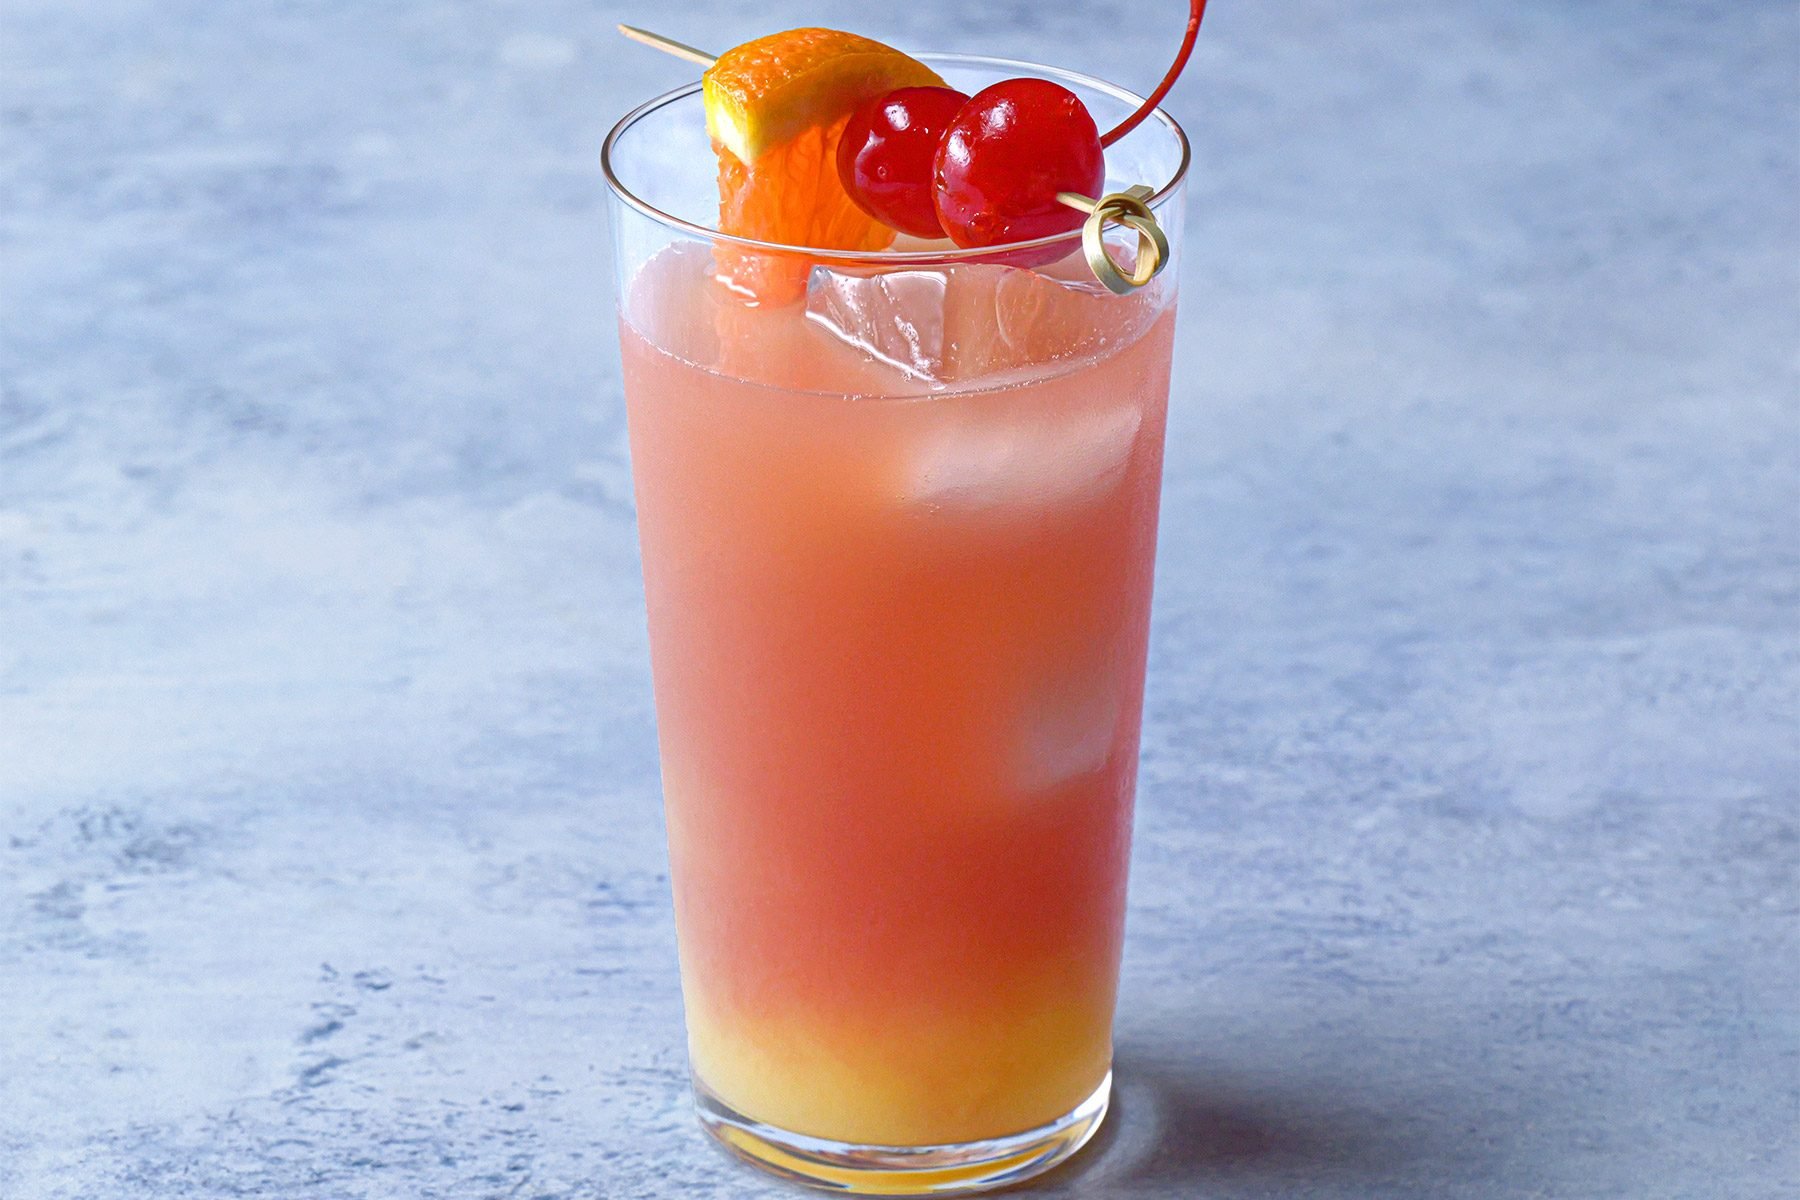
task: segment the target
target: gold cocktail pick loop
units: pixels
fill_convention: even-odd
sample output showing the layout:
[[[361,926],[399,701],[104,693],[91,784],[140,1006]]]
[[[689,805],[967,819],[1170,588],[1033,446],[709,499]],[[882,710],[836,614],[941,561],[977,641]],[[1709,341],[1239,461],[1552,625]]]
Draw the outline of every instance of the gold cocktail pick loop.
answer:
[[[1143,185],[1136,185],[1121,192],[1108,194],[1095,201],[1077,193],[1059,192],[1056,199],[1067,206],[1090,214],[1082,229],[1083,252],[1089,267],[1099,281],[1111,291],[1121,295],[1148,284],[1165,266],[1170,256],[1169,241],[1146,202],[1153,190]],[[1132,269],[1128,275],[1113,261],[1104,244],[1105,225],[1110,219],[1137,232],[1138,242]]]
[[[1154,190],[1144,185],[1135,185],[1122,192],[1108,193],[1097,200],[1074,192],[1058,192],[1056,200],[1066,206],[1089,215],[1082,227],[1082,245],[1085,258],[1096,279],[1111,291],[1122,295],[1149,283],[1164,268],[1171,254],[1168,240],[1147,202]],[[717,57],[651,31],[621,23],[615,27],[625,37],[675,57],[709,68]],[[1115,263],[1105,247],[1104,234],[1108,220],[1132,229],[1139,235],[1133,268],[1128,274]]]

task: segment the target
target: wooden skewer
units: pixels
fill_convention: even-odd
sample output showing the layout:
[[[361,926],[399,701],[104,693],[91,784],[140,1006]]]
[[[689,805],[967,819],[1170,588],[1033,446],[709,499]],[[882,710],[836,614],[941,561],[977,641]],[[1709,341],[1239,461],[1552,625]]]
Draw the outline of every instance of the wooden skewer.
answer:
[[[1120,293],[1148,282],[1160,269],[1168,254],[1167,243],[1145,203],[1153,190],[1139,184],[1122,193],[1110,195],[1097,200],[1075,192],[1058,192],[1056,201],[1093,218],[1084,230],[1084,249],[1092,270],[1110,289]],[[1100,235],[1107,218],[1133,228],[1140,235],[1138,268],[1128,277],[1118,270],[1104,251]],[[718,57],[660,34],[619,22],[616,27],[624,37],[675,57],[710,68]]]
[[[1090,214],[1103,203],[1078,193],[1065,191],[1057,194],[1057,200],[1066,206]],[[1146,201],[1155,193],[1151,187],[1139,184],[1126,189],[1124,194],[1140,202]]]
[[[665,53],[709,68],[716,60],[716,56],[653,32],[621,23],[615,27],[625,37]]]

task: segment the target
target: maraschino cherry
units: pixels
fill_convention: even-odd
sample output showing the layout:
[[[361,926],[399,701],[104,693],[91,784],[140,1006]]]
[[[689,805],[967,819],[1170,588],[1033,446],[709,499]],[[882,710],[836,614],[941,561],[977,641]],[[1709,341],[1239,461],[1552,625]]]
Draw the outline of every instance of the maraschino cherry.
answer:
[[[1073,230],[1085,220],[1083,213],[1057,200],[1059,191],[1097,198],[1104,186],[1104,150],[1135,129],[1164,100],[1192,54],[1207,0],[1190,0],[1190,15],[1178,54],[1162,81],[1138,109],[1103,136],[1077,95],[1045,79],[1009,79],[982,90],[952,113],[948,99],[960,93],[938,88],[904,88],[865,104],[850,120],[839,146],[839,174],[849,195],[865,210],[891,227],[922,236],[947,235],[961,247],[973,248],[1044,237]],[[922,150],[928,131],[936,129],[942,138],[929,155]]]
[[[945,237],[933,199],[931,182],[934,159],[952,120],[969,100],[967,94],[945,87],[908,87],[889,92],[864,103],[851,115],[838,144],[837,159],[838,172],[849,196],[870,215],[895,230],[925,238]]]
[[[1084,215],[1057,202],[1057,192],[1071,192],[1090,197],[1099,195],[1104,186],[1104,154],[1097,125],[1077,95],[1060,85],[1044,79],[1014,78],[983,88],[956,114],[936,153],[933,198],[939,221],[952,240],[961,247],[982,247],[1060,234],[1081,225]]]

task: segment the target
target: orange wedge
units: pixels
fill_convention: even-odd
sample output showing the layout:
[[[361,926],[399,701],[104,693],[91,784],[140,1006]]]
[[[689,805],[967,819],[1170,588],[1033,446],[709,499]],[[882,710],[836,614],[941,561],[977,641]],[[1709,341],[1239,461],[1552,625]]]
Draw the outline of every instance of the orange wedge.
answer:
[[[769,35],[727,51],[704,73],[703,88],[707,125],[719,159],[720,230],[732,235],[791,246],[872,251],[890,244],[894,232],[865,214],[846,194],[837,174],[836,146],[849,115],[862,101],[903,86],[943,86],[942,78],[921,63],[872,39],[834,30],[810,28]],[[804,256],[749,252],[721,247],[717,257],[720,274],[733,289],[760,304],[787,304],[803,296],[809,264]]]
[[[719,57],[702,77],[708,134],[742,162],[749,165],[808,128],[831,124],[868,98],[905,86],[943,86],[942,79],[921,63],[881,43],[854,34],[822,28],[805,28],[769,35],[737,46]]]

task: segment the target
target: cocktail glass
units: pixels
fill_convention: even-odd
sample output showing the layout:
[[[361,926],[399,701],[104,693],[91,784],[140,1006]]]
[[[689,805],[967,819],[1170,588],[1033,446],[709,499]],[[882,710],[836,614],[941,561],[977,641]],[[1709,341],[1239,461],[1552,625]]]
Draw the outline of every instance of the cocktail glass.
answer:
[[[998,254],[916,244],[877,254],[769,246],[718,234],[713,163],[697,83],[646,102],[608,135],[623,366],[691,1069],[701,1124],[726,1147],[764,1169],[825,1188],[877,1194],[948,1194],[1013,1184],[1068,1158],[1096,1131],[1107,1110],[1175,306],[1175,270],[1124,296],[1095,284],[1075,236]],[[1161,112],[1108,150],[1108,192],[1141,183],[1178,256],[1187,141]],[[1134,110],[1139,97],[1072,72],[982,56],[920,56],[963,92],[1020,74],[1049,78],[1077,92],[1104,129]]]

